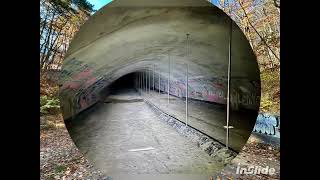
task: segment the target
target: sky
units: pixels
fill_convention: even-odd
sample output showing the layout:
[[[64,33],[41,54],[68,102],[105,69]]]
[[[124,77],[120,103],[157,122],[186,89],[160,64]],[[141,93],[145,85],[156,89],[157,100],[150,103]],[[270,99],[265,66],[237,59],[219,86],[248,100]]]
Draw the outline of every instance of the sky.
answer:
[[[113,0],[86,0],[93,5],[94,5],[94,9],[97,10],[98,10],[104,6],[105,5],[111,2]],[[213,5],[214,4],[217,4],[218,0],[212,0]]]
[[[87,0],[90,4],[94,5],[94,9],[97,10],[98,10],[104,6],[105,5],[111,2],[113,0]]]

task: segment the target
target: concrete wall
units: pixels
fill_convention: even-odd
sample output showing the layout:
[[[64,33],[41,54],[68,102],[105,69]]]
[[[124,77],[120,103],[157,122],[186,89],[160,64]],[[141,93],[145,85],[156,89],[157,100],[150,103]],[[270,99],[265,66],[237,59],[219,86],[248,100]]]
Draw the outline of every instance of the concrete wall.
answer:
[[[188,97],[194,99],[200,100],[222,104],[226,104],[227,86],[227,81],[220,79],[213,78],[211,79],[206,79],[202,77],[191,77],[188,83],[189,87],[188,92]],[[237,87],[237,84],[243,85],[245,84],[246,88],[251,88],[244,92],[238,88],[231,88],[231,104],[234,109],[245,108],[255,110],[259,107],[260,99],[260,94],[259,94],[260,87],[253,83],[245,80],[241,83],[241,79],[232,79],[231,83],[231,87]],[[159,85],[159,72],[150,71],[151,81],[151,89],[159,90],[163,92],[168,92],[168,79],[167,72],[160,74],[160,88]],[[180,79],[176,79],[170,80],[170,94],[179,97],[185,97],[186,93],[186,81],[185,77],[180,77]],[[136,76],[137,79],[140,73],[146,73],[146,72],[140,72]],[[154,83],[152,82],[154,77]]]
[[[184,88],[183,80],[185,75],[184,64],[189,63],[190,94],[193,98],[221,103],[225,102],[228,59],[228,44],[230,25],[230,18],[216,7],[204,0],[179,0],[173,1],[165,0],[159,1],[137,0],[116,0],[97,12],[83,25],[71,44],[65,59],[60,79],[61,89],[61,104],[65,120],[85,109],[99,100],[101,95],[101,91],[114,81],[124,75],[133,72],[138,72],[154,65],[157,69],[156,72],[167,72],[169,57],[172,64],[171,93],[176,94]],[[258,65],[255,57],[247,40],[239,28],[233,22],[232,35],[232,70],[231,74],[232,82],[232,106],[245,106],[252,109],[258,109],[260,96],[260,79]],[[186,33],[190,33],[189,48],[189,54],[186,50]],[[165,73],[163,77],[163,81],[167,78]],[[249,102],[247,106],[244,102]]]

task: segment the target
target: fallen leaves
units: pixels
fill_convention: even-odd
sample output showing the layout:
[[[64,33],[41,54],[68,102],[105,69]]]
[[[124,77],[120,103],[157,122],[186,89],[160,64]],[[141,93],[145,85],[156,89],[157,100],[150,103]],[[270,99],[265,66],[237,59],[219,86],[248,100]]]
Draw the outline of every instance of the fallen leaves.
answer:
[[[40,180],[57,179],[63,179],[67,180],[78,179],[102,179],[103,175],[92,166],[83,156],[78,150],[71,139],[66,128],[65,127],[61,115],[57,115],[53,116],[47,116],[43,117],[42,121],[48,121],[55,124],[55,128],[43,129],[40,130]]]

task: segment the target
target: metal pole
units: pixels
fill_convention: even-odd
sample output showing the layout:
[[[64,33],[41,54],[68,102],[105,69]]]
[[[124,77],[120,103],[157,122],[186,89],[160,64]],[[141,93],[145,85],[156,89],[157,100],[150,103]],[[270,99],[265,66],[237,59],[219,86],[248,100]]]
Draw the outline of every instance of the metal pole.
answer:
[[[136,81],[137,81],[135,73],[133,75],[133,88],[136,88],[136,83],[137,85]]]
[[[146,86],[145,83],[145,72],[143,70],[143,89],[144,91]]]
[[[227,122],[226,129],[227,127],[226,142],[226,148],[229,149],[229,129],[230,129],[229,125],[229,121],[230,115],[229,116],[230,106],[230,83],[231,67],[231,51],[232,45],[231,47],[232,37],[232,21],[230,17],[230,23],[229,40],[229,45],[228,62],[228,78],[227,101]]]
[[[154,77],[155,65],[153,65],[153,83],[152,90],[154,91],[155,90],[154,81]]]
[[[168,50],[168,59],[169,57],[168,66],[168,81],[167,84],[168,82],[167,88],[167,92],[168,90],[167,94],[168,92],[167,101],[167,105],[169,105],[170,95],[170,54]]]
[[[148,69],[149,79],[149,84],[148,88],[150,88],[148,90],[150,96],[150,92],[151,82],[151,72],[150,71],[152,70]]]
[[[134,75],[134,87],[136,90],[137,86],[137,77],[135,73]]]
[[[145,69],[145,92],[147,92],[147,71]]]
[[[148,79],[147,68],[145,71],[145,82],[146,84],[145,91],[147,94],[148,88]]]
[[[139,92],[141,92],[141,72],[139,72]]]
[[[160,94],[160,87],[161,83],[160,85],[161,76],[161,72],[159,67],[159,96]]]
[[[186,64],[186,127],[188,124],[188,64]]]
[[[139,93],[141,90],[141,72],[139,72]]]
[[[185,82],[186,86],[186,110],[185,109],[186,116],[185,114],[186,118],[186,127],[188,124],[188,61],[186,64],[186,84]],[[187,55],[187,60],[189,60],[189,45],[188,47],[189,43],[188,45],[189,35],[191,34],[186,34],[187,36],[187,52],[186,57]]]

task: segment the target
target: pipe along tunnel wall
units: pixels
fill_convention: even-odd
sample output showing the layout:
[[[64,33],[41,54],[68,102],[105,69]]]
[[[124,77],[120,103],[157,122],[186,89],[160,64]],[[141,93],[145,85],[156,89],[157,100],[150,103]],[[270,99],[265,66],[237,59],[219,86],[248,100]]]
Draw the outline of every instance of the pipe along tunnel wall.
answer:
[[[232,23],[231,56],[231,110],[245,110],[258,112],[260,101],[260,78],[258,64],[248,41],[237,25],[222,11],[205,0],[178,0],[174,1],[168,0],[157,1],[139,0],[115,0],[94,14],[81,28],[71,43],[64,61],[60,78],[60,97],[63,116],[66,121],[77,117],[81,112],[106,98],[112,91],[111,85],[118,79],[126,75],[134,82],[138,76],[148,68],[155,77],[155,90],[158,86],[158,76],[161,75],[160,89],[166,93],[168,78],[170,86],[170,95],[182,98],[185,97],[185,87],[186,63],[189,67],[188,94],[190,99],[219,104],[224,107],[226,103],[229,42],[230,34],[230,22]],[[255,117],[247,127],[248,137],[253,129]],[[191,34],[187,42],[186,33]]]

